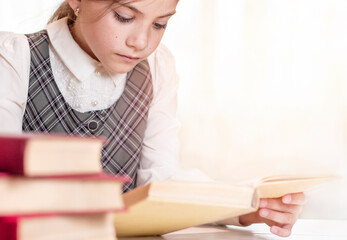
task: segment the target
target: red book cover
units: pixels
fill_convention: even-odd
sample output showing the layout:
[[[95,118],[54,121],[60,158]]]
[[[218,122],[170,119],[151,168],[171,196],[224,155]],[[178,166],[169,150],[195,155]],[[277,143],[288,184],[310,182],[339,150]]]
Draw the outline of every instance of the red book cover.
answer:
[[[0,218],[0,239],[7,240],[17,240],[17,218],[8,218],[10,219],[4,218]]]
[[[3,172],[10,172],[14,174],[23,174],[23,160],[24,156],[23,156],[26,144],[28,138],[24,137],[23,138],[11,136],[1,136],[0,139],[0,171]]]

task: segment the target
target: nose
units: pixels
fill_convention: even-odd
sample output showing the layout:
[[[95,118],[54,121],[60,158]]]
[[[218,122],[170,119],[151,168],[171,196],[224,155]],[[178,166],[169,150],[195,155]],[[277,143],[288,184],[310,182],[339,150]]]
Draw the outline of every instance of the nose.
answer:
[[[146,27],[141,26],[133,30],[131,35],[128,36],[126,43],[129,46],[127,47],[133,48],[136,50],[143,50],[148,46],[148,42],[150,31],[145,28]]]

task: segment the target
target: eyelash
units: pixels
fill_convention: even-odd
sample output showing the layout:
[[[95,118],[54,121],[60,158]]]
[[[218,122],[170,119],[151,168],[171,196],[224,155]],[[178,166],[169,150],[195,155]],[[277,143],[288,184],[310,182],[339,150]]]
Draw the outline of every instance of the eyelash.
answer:
[[[118,20],[121,22],[123,22],[127,23],[133,20],[135,18],[127,18],[123,17],[116,12],[115,11],[115,16],[117,19]]]
[[[115,16],[117,20],[123,23],[127,23],[131,22],[134,18],[127,18],[123,17],[119,14],[116,12],[115,11]],[[167,25],[168,24],[163,24],[155,23],[153,24],[155,29],[159,30],[164,29],[166,29]]]
[[[162,29],[166,29],[167,25],[168,24],[162,24],[154,23],[154,27],[159,30]]]

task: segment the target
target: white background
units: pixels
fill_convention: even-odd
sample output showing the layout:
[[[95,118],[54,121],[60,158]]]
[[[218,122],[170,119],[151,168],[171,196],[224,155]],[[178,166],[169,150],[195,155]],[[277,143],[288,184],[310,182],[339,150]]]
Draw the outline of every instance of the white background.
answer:
[[[173,17],[163,41],[176,56],[177,70],[181,78],[179,93],[179,113],[182,121],[181,140],[181,157],[180,162],[183,168],[199,168],[214,178],[230,182],[239,181],[271,174],[302,173],[309,174],[322,172],[339,174],[344,177],[347,173],[347,6],[347,0],[181,0],[177,10],[177,15]],[[42,29],[49,17],[61,1],[53,0],[10,1],[0,0],[0,31],[31,32]],[[333,218],[347,218],[347,180],[342,180],[308,193],[309,202],[302,217]]]

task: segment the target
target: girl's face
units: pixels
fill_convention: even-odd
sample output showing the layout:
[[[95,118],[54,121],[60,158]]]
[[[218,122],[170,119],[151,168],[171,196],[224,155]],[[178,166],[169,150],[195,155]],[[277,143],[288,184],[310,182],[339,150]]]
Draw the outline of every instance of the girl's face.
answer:
[[[178,0],[137,0],[122,4],[116,2],[110,7],[110,1],[101,0],[97,1],[89,0],[69,0],[70,6],[74,9],[79,8],[80,10],[76,21],[73,26],[72,31],[74,38],[83,50],[96,60],[100,61],[107,70],[112,73],[124,73],[128,72],[134,68],[136,64],[145,59],[156,49],[160,42],[165,31],[166,26],[170,17],[174,14]]]

